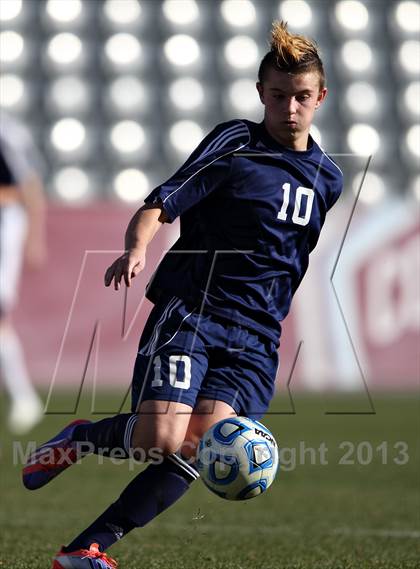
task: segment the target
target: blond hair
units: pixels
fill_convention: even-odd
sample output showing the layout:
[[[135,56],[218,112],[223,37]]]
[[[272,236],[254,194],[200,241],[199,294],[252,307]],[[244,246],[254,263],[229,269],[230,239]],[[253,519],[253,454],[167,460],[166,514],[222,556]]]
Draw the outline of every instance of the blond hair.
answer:
[[[265,56],[260,65],[258,76],[261,83],[264,79],[268,67],[272,67],[278,70],[294,74],[312,71],[317,71],[320,78],[320,88],[323,88],[325,84],[325,75],[322,62],[320,58],[318,48],[316,42],[304,36],[290,33],[287,27],[287,23],[283,21],[274,21],[272,27],[270,45],[271,49]]]

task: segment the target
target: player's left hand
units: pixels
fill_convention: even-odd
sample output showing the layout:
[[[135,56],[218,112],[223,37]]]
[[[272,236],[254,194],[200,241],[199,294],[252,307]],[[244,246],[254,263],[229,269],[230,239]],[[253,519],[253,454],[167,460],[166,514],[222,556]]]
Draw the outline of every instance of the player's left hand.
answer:
[[[122,278],[127,287],[131,287],[131,279],[135,278],[144,268],[146,263],[145,254],[145,250],[129,250],[115,260],[105,272],[104,281],[106,287],[108,287],[114,279],[114,289],[119,291]]]

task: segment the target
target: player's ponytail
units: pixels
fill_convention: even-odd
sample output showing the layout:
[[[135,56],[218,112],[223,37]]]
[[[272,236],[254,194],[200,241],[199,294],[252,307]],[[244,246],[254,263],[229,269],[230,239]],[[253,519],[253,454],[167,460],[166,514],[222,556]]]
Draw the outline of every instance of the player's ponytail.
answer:
[[[271,49],[265,56],[261,62],[258,74],[258,79],[262,83],[270,66],[280,71],[284,71],[293,74],[315,71],[319,73],[321,90],[325,85],[325,75],[322,62],[319,55],[317,46],[315,42],[301,35],[289,33],[286,22],[275,21],[272,28],[270,45]]]

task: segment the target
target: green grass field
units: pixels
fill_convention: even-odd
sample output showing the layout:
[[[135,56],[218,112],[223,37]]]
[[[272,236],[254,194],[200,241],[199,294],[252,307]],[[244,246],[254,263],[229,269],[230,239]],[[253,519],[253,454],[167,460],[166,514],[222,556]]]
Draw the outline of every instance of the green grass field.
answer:
[[[283,452],[283,465],[273,486],[264,496],[243,503],[230,503],[210,494],[201,482],[197,482],[183,500],[144,529],[135,531],[113,547],[109,553],[119,561],[121,569],[365,569],[420,568],[420,395],[373,395],[375,415],[328,414],[324,411],[354,411],[366,409],[366,399],[350,395],[339,397],[299,396],[294,399],[296,414],[268,415],[263,422],[273,431]],[[138,469],[131,470],[128,461],[121,464],[98,464],[98,457],[89,457],[37,492],[29,492],[20,484],[20,464],[13,464],[13,440],[3,432],[1,452],[1,532],[0,569],[49,569],[51,557],[62,543],[68,542],[113,500]],[[24,444],[30,439],[41,443],[72,417],[60,415],[47,417],[29,438],[21,439]],[[272,410],[291,410],[285,398],[273,401]],[[77,414],[85,417],[89,402],[86,395]],[[102,399],[103,405],[111,404],[113,395],[109,394]],[[318,449],[323,443],[324,456],[307,448]],[[293,464],[293,449],[297,449],[296,464]]]

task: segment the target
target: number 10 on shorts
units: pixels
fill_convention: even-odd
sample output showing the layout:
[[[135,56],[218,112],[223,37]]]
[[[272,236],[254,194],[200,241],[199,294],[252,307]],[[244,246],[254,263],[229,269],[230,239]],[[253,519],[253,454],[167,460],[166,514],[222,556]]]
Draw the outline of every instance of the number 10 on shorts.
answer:
[[[184,355],[169,355],[169,382],[172,387],[182,389],[189,389],[191,382],[191,357]],[[163,387],[163,381],[161,375],[161,356],[156,356],[153,361],[154,371],[154,378],[150,387]]]

